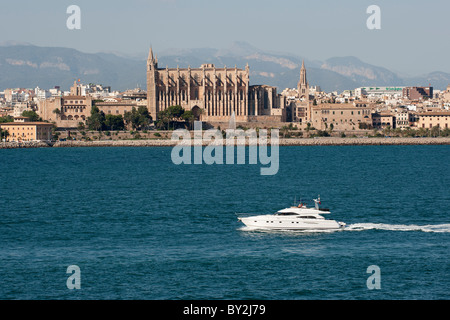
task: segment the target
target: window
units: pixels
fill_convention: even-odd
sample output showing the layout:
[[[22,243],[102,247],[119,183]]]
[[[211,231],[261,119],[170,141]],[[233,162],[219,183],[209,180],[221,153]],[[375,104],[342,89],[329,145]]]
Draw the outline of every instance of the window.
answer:
[[[278,215],[286,216],[291,215],[297,215],[296,213],[292,212],[278,212]]]

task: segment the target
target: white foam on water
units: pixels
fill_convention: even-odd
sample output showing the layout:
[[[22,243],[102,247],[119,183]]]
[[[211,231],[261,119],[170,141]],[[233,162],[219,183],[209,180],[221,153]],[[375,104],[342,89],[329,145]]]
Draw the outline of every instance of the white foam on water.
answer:
[[[420,231],[425,232],[446,233],[450,233],[450,224],[426,225],[397,225],[393,224],[371,223],[358,223],[356,224],[351,224],[345,227],[345,230],[354,231],[372,230],[374,229],[378,230],[399,231]]]

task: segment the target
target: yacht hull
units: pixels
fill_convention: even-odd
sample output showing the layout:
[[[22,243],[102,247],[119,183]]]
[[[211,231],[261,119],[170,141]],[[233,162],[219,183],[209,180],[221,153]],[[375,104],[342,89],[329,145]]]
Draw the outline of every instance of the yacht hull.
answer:
[[[305,219],[291,218],[293,219],[280,219],[279,217],[269,216],[258,216],[254,217],[248,217],[240,218],[238,219],[248,227],[258,229],[285,230],[335,230],[344,228],[346,224],[331,220]]]

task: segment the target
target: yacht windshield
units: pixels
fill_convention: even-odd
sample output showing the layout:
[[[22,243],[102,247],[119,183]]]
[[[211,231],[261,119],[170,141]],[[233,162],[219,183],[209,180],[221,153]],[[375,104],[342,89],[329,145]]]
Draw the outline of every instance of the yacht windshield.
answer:
[[[297,215],[297,213],[291,212],[279,212],[276,214],[285,216],[290,215]]]

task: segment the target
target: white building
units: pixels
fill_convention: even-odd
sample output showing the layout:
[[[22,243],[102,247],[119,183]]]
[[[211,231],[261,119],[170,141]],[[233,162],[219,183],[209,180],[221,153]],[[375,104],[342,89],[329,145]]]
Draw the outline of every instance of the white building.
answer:
[[[49,89],[49,94],[50,92],[51,97],[61,97],[62,95],[62,93],[59,88],[51,88],[53,89]]]
[[[38,87],[36,87],[35,90],[35,98],[38,100],[44,100],[51,97],[51,93],[47,90],[43,89],[41,89]]]
[[[364,87],[356,88],[355,91],[355,95],[358,99],[359,98],[364,95],[368,97],[369,98],[401,98],[403,95],[403,88],[405,87],[379,87],[373,86],[375,87]]]
[[[21,117],[23,112],[28,110],[28,104],[26,103],[16,103],[13,108],[14,108],[13,112],[13,116],[16,117]]]

